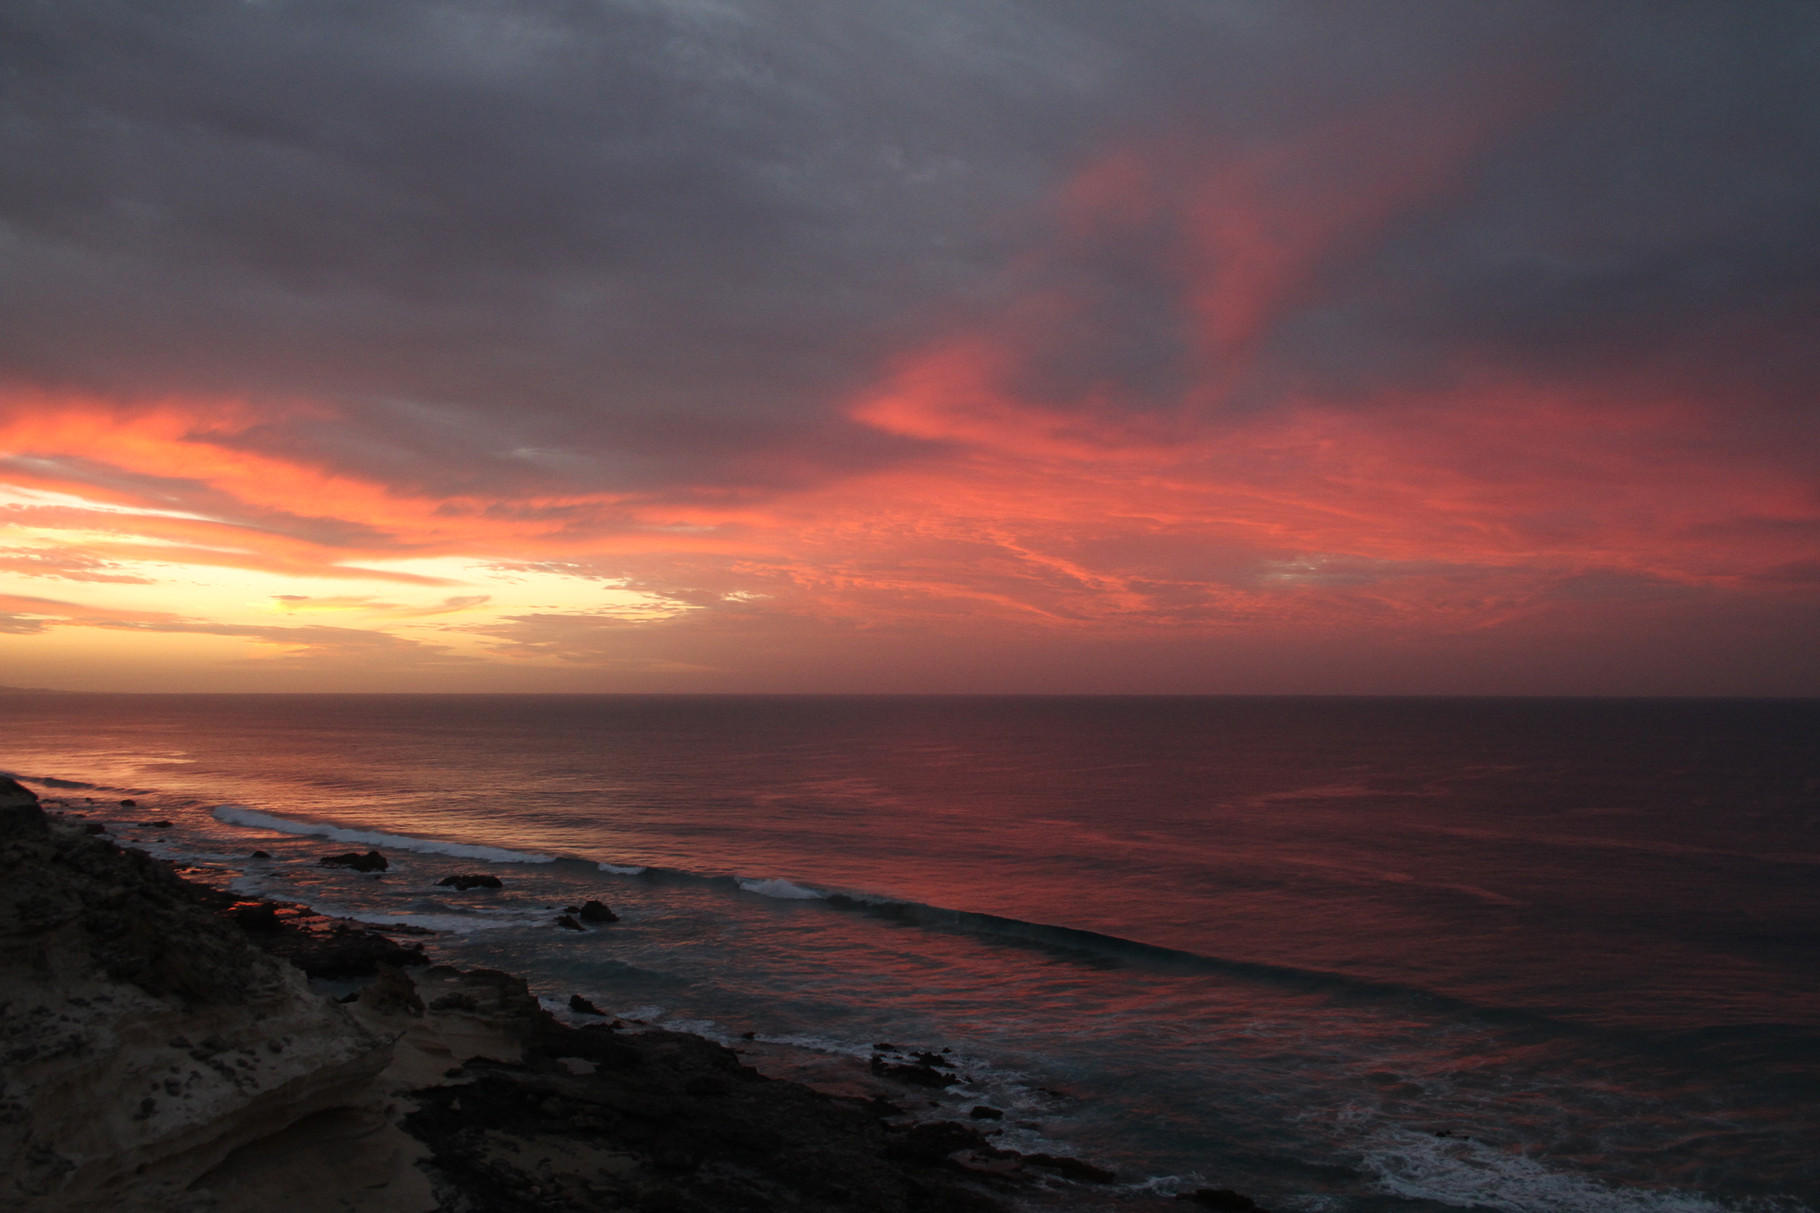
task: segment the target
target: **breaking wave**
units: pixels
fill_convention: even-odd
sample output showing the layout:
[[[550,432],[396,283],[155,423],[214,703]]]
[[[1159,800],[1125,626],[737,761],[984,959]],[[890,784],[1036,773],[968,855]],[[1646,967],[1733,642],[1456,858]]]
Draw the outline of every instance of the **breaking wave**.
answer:
[[[495,847],[465,844],[287,818],[237,805],[222,805],[212,809],[212,816],[223,823],[289,834],[322,837],[346,843],[501,863],[520,863],[541,864],[554,862],[557,856]]]

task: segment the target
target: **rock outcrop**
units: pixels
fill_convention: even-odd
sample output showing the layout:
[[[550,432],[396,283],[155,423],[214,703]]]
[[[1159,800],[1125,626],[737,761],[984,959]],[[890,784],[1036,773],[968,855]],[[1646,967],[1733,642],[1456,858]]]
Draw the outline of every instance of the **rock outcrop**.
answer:
[[[39,799],[35,793],[10,777],[0,776],[0,810],[19,808],[36,808],[39,804]]]
[[[19,806],[0,842],[0,1208],[25,1213],[607,1213],[626,1210],[959,1213],[1068,1206],[1116,1177],[1082,1160],[997,1148],[996,1109],[975,1108],[968,1123],[918,1120],[884,1093],[841,1094],[765,1077],[732,1050],[693,1035],[599,1023],[565,1027],[511,974],[422,964],[422,956],[351,924],[282,903],[248,902],[180,880],[168,866],[42,813],[34,802]],[[916,1097],[955,1081],[947,1058],[880,1044],[872,1074]],[[312,990],[288,953],[329,973],[357,968],[373,978],[347,1005]],[[1204,1189],[1188,1198],[1208,1208],[1240,1208],[1238,1194]],[[1126,1191],[1119,1208],[1181,1207]],[[312,954],[297,939],[339,939],[344,949]],[[577,994],[571,1012],[597,1016],[599,1009]]]
[[[350,852],[324,856],[319,859],[319,864],[323,866],[347,868],[356,871],[365,873],[386,871],[389,867],[389,862],[384,855],[376,851],[371,850],[365,853]]]
[[[390,1062],[391,1044],[331,1001],[310,992],[302,972],[249,946],[242,930],[198,902],[195,888],[140,852],[124,850],[75,826],[50,821],[0,834],[0,1207],[24,1211],[163,1210],[193,1205],[192,1183],[232,1152],[331,1109],[370,1101],[373,1078]]]
[[[503,883],[499,877],[482,873],[463,873],[446,876],[436,883],[441,887],[449,887],[459,891],[467,891],[474,888],[501,888]]]

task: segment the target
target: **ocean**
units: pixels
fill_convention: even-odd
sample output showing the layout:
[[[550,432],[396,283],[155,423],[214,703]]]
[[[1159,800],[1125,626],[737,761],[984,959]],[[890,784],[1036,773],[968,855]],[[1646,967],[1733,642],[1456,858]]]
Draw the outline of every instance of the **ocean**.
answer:
[[[1092,697],[186,696],[7,693],[0,701],[0,768],[201,879],[370,921],[426,927],[436,959],[521,972],[559,1015],[576,992],[617,1018],[699,1032],[751,1053],[763,1068],[833,1083],[919,1050],[936,1053],[962,1078],[947,1090],[904,1088],[904,1104],[925,1117],[997,1107],[1004,1145],[1080,1156],[1118,1171],[1107,1197],[1233,1187],[1278,1210],[1676,1213],[1820,1210],[1820,701]],[[393,861],[382,876],[321,867],[322,854],[375,846]],[[604,900],[621,920],[577,933],[553,924],[563,906]],[[500,876],[503,888],[456,893],[436,880],[468,870]]]

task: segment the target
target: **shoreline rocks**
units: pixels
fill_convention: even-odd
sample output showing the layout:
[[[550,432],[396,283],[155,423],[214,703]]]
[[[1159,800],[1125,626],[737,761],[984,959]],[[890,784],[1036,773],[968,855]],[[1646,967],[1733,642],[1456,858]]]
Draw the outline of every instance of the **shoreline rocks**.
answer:
[[[784,1208],[810,1213],[988,1213],[1013,1207],[1071,1208],[1116,1177],[1081,1159],[998,1149],[988,1108],[964,1122],[918,1120],[887,1098],[835,1094],[763,1075],[732,1050],[690,1034],[596,1022],[567,1027],[541,1006],[521,977],[430,964],[420,945],[292,903],[250,900],[183,881],[168,865],[43,813],[33,797],[15,828],[0,836],[0,1206],[23,1213],[329,1213],[606,1213],[632,1209],[708,1213]],[[884,1078],[913,1087],[953,1083],[952,1064],[935,1052],[896,1052],[873,1059]],[[310,989],[310,977],[372,979],[344,1003]],[[1181,1208],[1162,1198],[1126,1192],[1120,1208]],[[570,1013],[596,1017],[600,1008],[576,994]]]
[[[252,947],[242,930],[212,911],[168,866],[61,822],[48,822],[41,831],[0,836],[0,1206],[24,1211],[153,1210],[175,1208],[196,1178],[240,1147],[317,1113],[358,1100],[390,1059],[389,1042],[310,990],[301,971]]]
[[[389,862],[384,855],[376,851],[371,850],[363,854],[351,852],[321,857],[318,862],[322,866],[346,868],[363,873],[386,871],[389,867]]]
[[[488,874],[464,873],[446,876],[437,882],[437,887],[449,887],[462,892],[475,888],[487,888],[494,889],[501,888],[503,883],[499,877]]]

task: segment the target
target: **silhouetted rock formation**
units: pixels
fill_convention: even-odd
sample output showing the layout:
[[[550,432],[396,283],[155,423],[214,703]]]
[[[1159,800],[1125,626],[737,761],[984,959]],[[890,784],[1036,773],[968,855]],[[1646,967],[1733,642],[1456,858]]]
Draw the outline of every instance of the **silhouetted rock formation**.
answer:
[[[579,910],[578,917],[583,923],[608,923],[620,921],[618,917],[608,906],[597,900],[587,900]]]
[[[389,863],[385,856],[376,851],[370,851],[363,854],[350,852],[322,857],[318,862],[324,866],[348,868],[360,872],[383,871],[389,869]]]
[[[496,876],[485,874],[456,874],[445,877],[437,882],[438,887],[451,887],[458,891],[466,891],[473,888],[502,888],[502,881]]]

